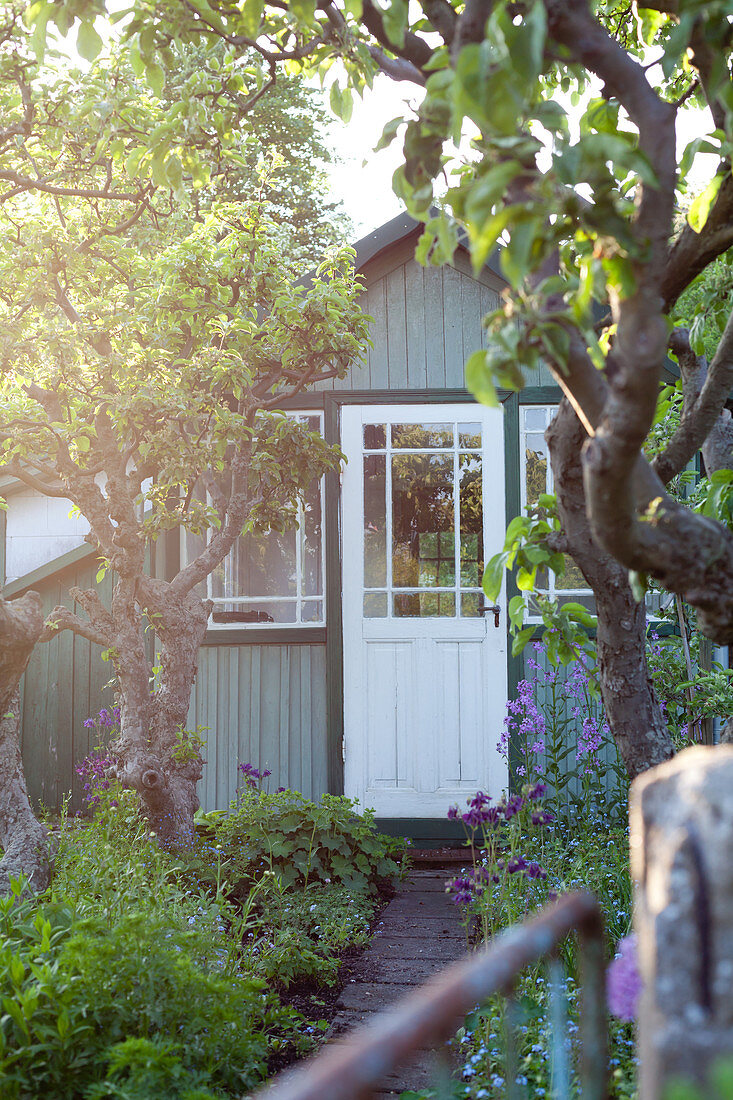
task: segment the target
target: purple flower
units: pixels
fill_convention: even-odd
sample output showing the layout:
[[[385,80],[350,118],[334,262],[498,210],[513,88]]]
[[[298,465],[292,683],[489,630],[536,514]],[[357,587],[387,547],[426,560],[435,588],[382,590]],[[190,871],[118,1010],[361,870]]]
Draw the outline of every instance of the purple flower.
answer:
[[[459,808],[456,804],[448,809],[447,814],[448,819],[452,820],[456,820],[459,815]]]
[[[617,954],[607,969],[607,999],[610,1012],[622,1020],[631,1021],[636,1017],[638,1002],[642,987],[642,983],[638,968],[637,955],[637,936],[633,934],[622,939],[617,946]]]
[[[526,791],[526,797],[531,801],[537,801],[545,796],[547,789],[546,784],[538,782]]]
[[[531,820],[533,825],[539,825],[543,826],[551,824],[554,820],[554,816],[550,811],[542,810],[543,811],[536,812],[531,815]]]
[[[520,794],[513,794],[504,800],[499,807],[505,818],[508,822],[513,817],[520,812],[524,805],[524,800]]]
[[[507,870],[510,875],[526,869],[527,864],[524,858],[520,856],[518,856],[511,859],[507,865]]]

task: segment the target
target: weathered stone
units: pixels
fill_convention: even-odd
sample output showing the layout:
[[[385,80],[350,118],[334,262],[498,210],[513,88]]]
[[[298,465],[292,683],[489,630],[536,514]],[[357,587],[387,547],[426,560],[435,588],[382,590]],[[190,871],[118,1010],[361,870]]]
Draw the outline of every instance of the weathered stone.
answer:
[[[639,1038],[641,1064],[639,1100],[659,1100],[669,1079],[680,1076],[702,1081],[716,1057],[733,1055],[733,747],[693,747],[634,781],[631,800],[631,844],[632,872],[636,889],[636,922],[639,938],[640,968],[644,984],[640,1007]]]

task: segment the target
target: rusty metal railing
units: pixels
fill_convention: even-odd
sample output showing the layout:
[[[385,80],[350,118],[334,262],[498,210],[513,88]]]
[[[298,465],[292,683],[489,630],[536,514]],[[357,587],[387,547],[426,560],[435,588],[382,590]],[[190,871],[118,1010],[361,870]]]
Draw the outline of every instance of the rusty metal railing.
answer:
[[[409,1064],[411,1056],[428,1044],[439,1045],[449,1038],[469,1011],[495,993],[509,993],[523,968],[551,954],[569,933],[577,931],[581,955],[580,1072],[583,1100],[607,1100],[607,1046],[602,916],[593,895],[581,891],[563,897],[533,918],[502,933],[485,948],[448,967],[412,993],[379,1014],[374,1022],[355,1029],[346,1037],[332,1043],[311,1060],[287,1072],[256,1095],[263,1100],[360,1100],[371,1096],[391,1070]]]

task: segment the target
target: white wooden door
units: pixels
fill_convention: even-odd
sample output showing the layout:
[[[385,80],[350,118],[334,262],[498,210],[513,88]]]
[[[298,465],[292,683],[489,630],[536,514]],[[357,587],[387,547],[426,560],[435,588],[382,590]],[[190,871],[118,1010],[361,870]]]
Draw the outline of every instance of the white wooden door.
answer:
[[[502,547],[505,526],[503,410],[464,405],[347,406],[342,409],[342,447],[348,459],[342,481],[342,552],[345,719],[344,742],[345,793],[384,817],[440,818],[478,788],[496,797],[507,784],[507,765],[497,752],[506,704],[506,626],[503,596],[500,615],[484,612],[485,600],[480,588],[484,562]]]

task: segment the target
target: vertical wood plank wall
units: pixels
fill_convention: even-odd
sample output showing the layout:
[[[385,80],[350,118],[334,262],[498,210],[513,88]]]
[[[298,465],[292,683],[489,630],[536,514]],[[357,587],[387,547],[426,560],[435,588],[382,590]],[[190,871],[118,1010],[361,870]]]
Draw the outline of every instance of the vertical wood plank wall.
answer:
[[[311,645],[273,645],[203,646],[200,655],[199,669],[189,714],[189,728],[204,727],[206,764],[199,794],[204,809],[225,808],[236,794],[238,766],[242,762],[273,771],[268,783],[271,791],[282,785],[299,791],[307,797],[317,798],[327,790],[327,717],[325,644]]]
[[[21,742],[25,772],[30,795],[36,805],[41,803],[57,813],[66,794],[72,792],[72,810],[82,809],[80,781],[74,769],[95,745],[96,733],[84,726],[84,721],[104,707],[113,706],[113,692],[106,685],[113,675],[113,665],[102,660],[100,647],[66,630],[49,642],[36,646],[21,684],[22,723]],[[90,588],[95,586],[96,562],[92,559],[53,576],[35,588],[41,594],[44,615],[60,604],[69,604],[82,613],[68,596],[70,587]],[[100,596],[104,603],[110,600],[112,581],[109,573],[99,585]]]

